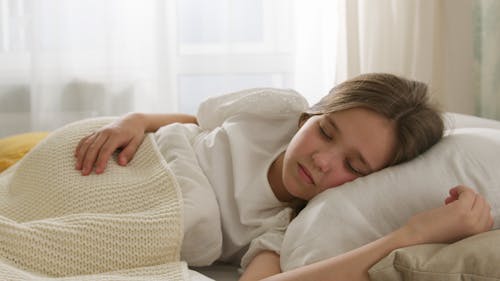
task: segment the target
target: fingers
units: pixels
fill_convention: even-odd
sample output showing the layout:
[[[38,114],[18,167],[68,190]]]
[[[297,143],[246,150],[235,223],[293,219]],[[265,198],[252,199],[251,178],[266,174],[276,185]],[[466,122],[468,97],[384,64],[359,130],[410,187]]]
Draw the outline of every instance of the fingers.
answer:
[[[87,142],[90,140],[88,139],[94,137],[95,133],[91,133],[91,134],[82,138],[79,142],[75,150],[74,155],[77,159],[75,167],[77,170],[81,170],[82,162],[82,156],[85,156],[84,151],[86,151]]]
[[[104,129],[85,137],[80,141],[75,150],[75,154],[76,160],[75,169],[81,170],[82,175],[89,175],[95,167],[96,174],[104,172],[108,162],[114,152],[119,148],[124,147],[118,157],[118,163],[123,166],[125,166],[132,159],[145,136],[144,134],[131,134],[111,131],[106,129]]]
[[[457,200],[459,198],[452,195],[451,195],[447,197],[444,202],[446,205],[451,203]]]
[[[449,191],[451,197],[453,201],[451,202],[455,202],[464,205],[465,208],[467,208],[471,209],[473,205],[475,200],[476,192],[470,188],[469,188],[465,186],[461,185],[453,188]]]
[[[416,240],[420,243],[453,242],[491,229],[493,222],[490,205],[483,197],[472,189],[465,186],[458,186],[450,189],[450,194],[446,201],[447,205],[420,213],[412,217],[406,225],[415,233]]]
[[[96,160],[94,164],[95,168],[95,172],[100,175],[105,169],[107,165],[109,159],[115,150],[119,145],[112,142],[111,138],[108,138],[105,143],[103,143],[100,149]]]
[[[84,137],[80,140],[75,149],[74,154],[75,157],[78,157],[79,153],[80,150],[85,140],[92,135],[91,133],[91,135]]]
[[[96,134],[95,133],[91,133],[91,134],[81,139],[78,144],[76,149],[75,150],[75,154],[76,160],[75,169],[80,170],[82,170],[83,166],[83,163],[89,146],[93,143],[96,136]]]
[[[126,147],[119,153],[118,158],[118,163],[123,166],[127,164],[132,158],[135,154],[139,146],[142,142],[143,138],[139,137],[134,137]]]
[[[493,218],[491,214],[491,207],[485,198],[479,194],[477,194],[471,211],[471,215],[475,222],[473,220],[473,232],[480,232],[490,230],[493,224]]]
[[[454,189],[453,193],[450,189],[450,195],[455,192],[457,193],[458,199],[455,200],[456,202],[457,211],[460,217],[460,221],[467,230],[464,234],[471,235],[490,230],[493,224],[493,219],[491,213],[491,207],[484,197],[467,187],[463,186],[459,186]]]
[[[458,199],[458,188],[456,187],[449,190],[449,196],[450,197],[446,198],[445,203],[448,204]]]
[[[115,151],[120,148],[124,148],[120,155],[119,164],[126,165],[132,158],[145,136],[145,126],[141,119],[133,118],[133,115],[127,115],[99,129],[95,132],[81,139],[74,152],[76,158],[75,169],[81,170],[82,175],[89,175],[94,168],[97,174],[102,173],[105,169],[108,162]]]
[[[108,136],[99,133],[94,137],[92,137],[85,141],[81,149],[82,157],[81,163],[81,167],[82,175],[86,175],[90,174],[96,163],[97,158],[101,154],[101,150],[104,144],[108,140]],[[112,151],[110,154],[111,155]]]

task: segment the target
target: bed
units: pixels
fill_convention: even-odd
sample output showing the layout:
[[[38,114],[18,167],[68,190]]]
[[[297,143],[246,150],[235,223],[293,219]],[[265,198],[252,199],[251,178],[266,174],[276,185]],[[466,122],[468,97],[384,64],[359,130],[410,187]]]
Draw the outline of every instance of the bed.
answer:
[[[344,247],[337,247],[339,252],[334,252],[324,253],[332,247],[318,247],[322,249],[309,255],[304,254],[308,247],[317,247],[320,240],[320,236],[316,239],[308,239],[309,232],[304,230],[313,231],[316,226],[312,225],[298,229],[297,225],[300,223],[307,226],[312,221],[311,216],[316,216],[314,220],[317,219],[318,212],[324,213],[328,213],[318,207],[323,200],[328,200],[346,191],[340,191],[326,195],[313,202],[304,211],[303,215],[297,218],[297,223],[289,228],[284,244],[287,248],[282,255],[285,261],[284,266],[285,269],[291,269],[323,258],[327,255],[338,254],[346,251],[367,239],[373,239],[374,236],[369,236],[360,237],[356,242]],[[211,266],[198,268],[188,268],[189,279],[193,281],[204,281],[211,280],[224,281],[237,280],[239,275],[237,266],[217,263]],[[485,133],[491,135],[492,131],[500,130],[500,122],[493,120],[461,114],[451,113],[447,113],[445,116],[447,128],[453,131],[463,128],[486,128],[490,130]],[[394,258],[388,257],[378,264],[378,268],[371,273],[374,280],[406,280],[404,277],[394,277],[400,273],[395,273],[395,269],[391,267],[394,262]],[[43,134],[25,143],[17,142],[14,148],[19,150],[18,152],[9,154],[10,159],[0,159],[0,165],[8,166],[20,159],[29,149],[32,145],[44,137]],[[487,271],[491,280],[500,280],[500,275],[495,275],[499,271],[494,269],[481,267],[480,270]],[[13,149],[12,147],[0,146],[0,155],[5,154],[7,149]],[[381,235],[383,231],[387,231],[387,228],[372,235]],[[492,182],[496,184],[500,183],[495,177]],[[496,227],[498,227],[500,220],[496,219]],[[500,204],[495,204],[494,208],[499,208]],[[473,270],[477,270],[468,268],[468,274]],[[339,238],[338,242],[342,244],[343,240]],[[391,273],[387,273],[387,268],[390,268]],[[471,133],[467,134],[475,134],[475,130]],[[352,183],[355,185],[360,183]],[[393,225],[387,227],[395,227]],[[477,131],[481,133],[484,131]],[[381,268],[385,270],[378,270]]]

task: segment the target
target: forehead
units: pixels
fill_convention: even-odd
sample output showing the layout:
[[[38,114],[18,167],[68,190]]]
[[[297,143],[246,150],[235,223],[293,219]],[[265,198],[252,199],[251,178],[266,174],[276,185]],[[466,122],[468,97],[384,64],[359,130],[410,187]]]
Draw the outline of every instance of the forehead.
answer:
[[[379,170],[388,165],[391,161],[395,152],[396,140],[395,127],[393,122],[382,115],[371,110],[359,107],[344,110],[326,114],[323,116],[338,131],[340,140],[343,146],[347,148],[349,152],[358,153],[362,156],[372,169]]]

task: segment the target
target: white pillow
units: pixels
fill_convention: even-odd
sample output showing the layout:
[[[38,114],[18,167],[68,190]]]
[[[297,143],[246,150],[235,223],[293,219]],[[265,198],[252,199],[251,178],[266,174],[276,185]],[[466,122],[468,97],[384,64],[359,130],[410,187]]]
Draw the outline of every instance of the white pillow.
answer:
[[[281,265],[283,270],[288,270],[349,251],[376,239],[403,225],[415,213],[443,205],[450,188],[460,184],[469,186],[485,196],[491,204],[496,228],[500,226],[500,130],[481,128],[464,128],[453,131],[424,154],[409,162],[386,169],[326,191],[314,198],[291,223],[284,237],[281,254]]]

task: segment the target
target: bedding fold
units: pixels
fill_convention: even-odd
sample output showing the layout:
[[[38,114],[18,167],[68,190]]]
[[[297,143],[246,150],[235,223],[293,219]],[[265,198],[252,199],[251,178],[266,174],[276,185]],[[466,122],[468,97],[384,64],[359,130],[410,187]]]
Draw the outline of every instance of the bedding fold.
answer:
[[[99,280],[188,280],[187,265],[179,259],[183,233],[182,216],[182,198],[176,179],[159,152],[151,134],[147,135],[132,161],[125,167],[119,166],[115,160],[110,160],[105,172],[100,175],[81,176],[80,172],[74,169],[75,163],[73,152],[79,140],[84,136],[110,122],[110,117],[85,120],[67,125],[51,134],[34,148],[22,160],[0,174],[0,280]]]

